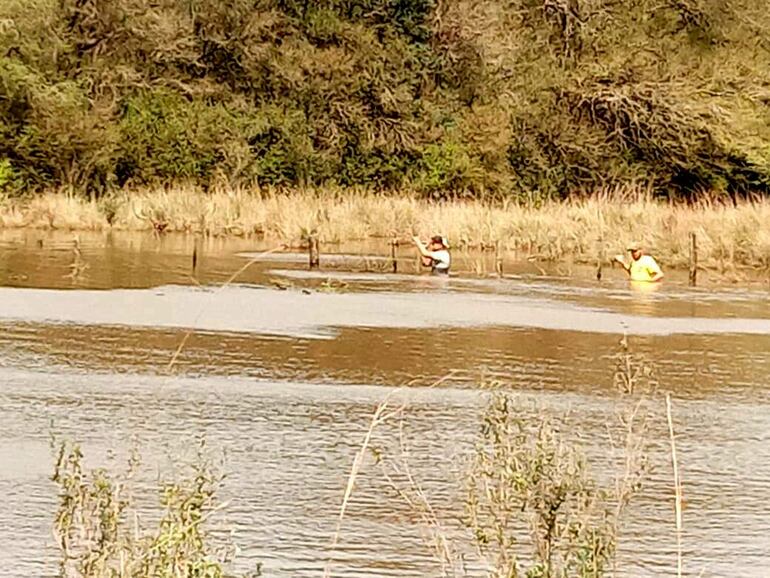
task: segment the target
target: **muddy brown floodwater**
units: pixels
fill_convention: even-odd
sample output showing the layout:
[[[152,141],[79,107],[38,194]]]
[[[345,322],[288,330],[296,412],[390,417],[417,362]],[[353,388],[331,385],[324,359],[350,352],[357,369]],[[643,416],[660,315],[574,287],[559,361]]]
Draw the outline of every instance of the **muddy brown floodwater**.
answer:
[[[184,450],[196,436],[204,435],[210,447],[226,456],[224,526],[233,528],[240,552],[233,570],[243,573],[262,563],[266,577],[322,576],[349,468],[375,405],[396,388],[409,383],[396,397],[408,403],[405,425],[414,471],[454,536],[462,540],[462,465],[477,435],[485,395],[478,384],[494,379],[519,393],[523,407],[542,406],[558,413],[570,411],[588,455],[599,458],[606,449],[605,423],[614,410],[613,368],[620,338],[627,333],[633,350],[655,361],[663,389],[672,392],[686,504],[683,542],[686,573],[693,576],[765,577],[770,575],[770,299],[767,286],[726,287],[707,282],[703,288],[687,288],[685,275],[675,272],[655,290],[629,286],[619,270],[606,270],[601,284],[590,270],[506,262],[504,279],[488,278],[489,256],[456,255],[458,275],[447,280],[414,275],[414,255],[403,248],[399,274],[388,274],[387,243],[378,242],[330,248],[340,256],[322,255],[322,271],[307,272],[303,254],[279,253],[259,258],[228,288],[220,284],[268,245],[248,240],[199,240],[197,269],[191,272],[192,237],[125,234],[79,234],[80,257],[74,255],[72,233],[0,232],[0,576],[56,576],[56,551],[50,535],[57,491],[50,481],[53,459],[49,444],[51,433],[81,441],[90,464],[104,464],[128,451],[131,437],[138,439],[147,467],[157,473],[170,468],[168,456]],[[366,464],[350,505],[333,563],[334,576],[438,576],[438,570],[422,540],[419,521],[387,488],[373,464]],[[620,541],[619,576],[676,575],[672,478],[664,419],[653,427],[652,476],[631,509]],[[387,448],[397,436],[395,423],[377,429],[375,444]],[[164,370],[187,331],[194,331],[170,376]],[[451,372],[438,388],[427,386]],[[471,561],[470,575],[484,575]]]

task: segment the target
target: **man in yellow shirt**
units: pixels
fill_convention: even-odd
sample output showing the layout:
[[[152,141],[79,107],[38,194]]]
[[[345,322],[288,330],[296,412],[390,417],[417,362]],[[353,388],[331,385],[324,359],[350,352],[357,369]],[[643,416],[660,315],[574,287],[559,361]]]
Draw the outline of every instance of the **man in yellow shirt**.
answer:
[[[664,276],[660,267],[654,258],[649,255],[645,255],[639,243],[632,243],[627,248],[631,255],[631,261],[627,263],[622,255],[615,256],[615,260],[620,263],[629,274],[631,281],[652,282],[656,282],[661,280]]]

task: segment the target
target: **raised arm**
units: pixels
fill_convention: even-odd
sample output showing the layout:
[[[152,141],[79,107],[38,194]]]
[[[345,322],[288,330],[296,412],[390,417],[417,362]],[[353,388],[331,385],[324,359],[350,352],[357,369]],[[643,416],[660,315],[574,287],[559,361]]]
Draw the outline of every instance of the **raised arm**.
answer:
[[[614,257],[614,261],[618,262],[626,271],[626,272],[630,274],[630,263],[627,263],[623,255],[618,254]]]
[[[413,236],[412,238],[420,253],[424,257],[431,257],[431,252],[427,248],[422,242],[419,237]]]

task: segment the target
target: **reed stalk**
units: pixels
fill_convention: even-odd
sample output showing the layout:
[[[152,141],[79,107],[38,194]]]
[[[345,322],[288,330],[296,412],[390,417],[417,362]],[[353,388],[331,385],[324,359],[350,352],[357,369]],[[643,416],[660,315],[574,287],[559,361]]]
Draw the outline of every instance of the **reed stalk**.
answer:
[[[681,578],[683,570],[682,547],[682,529],[683,525],[682,512],[682,493],[677,456],[675,437],[672,413],[672,408],[670,394],[666,393],[666,407],[671,449],[671,455],[674,481],[675,499],[676,546],[677,548],[677,578]]]
[[[242,274],[250,267],[261,259],[284,248],[282,245],[261,253],[255,256],[235,272],[220,286],[211,295],[208,303],[200,309],[193,324],[196,325],[200,318],[208,308],[213,300],[214,296],[229,286]],[[195,332],[195,328],[190,328],[184,335],[179,345],[173,354],[166,368],[166,373],[171,373],[178,358],[191,336]]]
[[[407,405],[405,403],[386,413],[392,397],[405,388],[415,384],[418,380],[412,380],[404,386],[393,390],[378,404],[373,413],[363,440],[354,458],[347,480],[343,497],[338,516],[334,534],[330,543],[330,554],[326,561],[324,569],[324,578],[330,578],[333,554],[338,544],[342,526],[353,491],[367,452],[370,446],[372,435],[377,427],[394,417],[401,414]],[[443,383],[454,375],[454,370],[427,386],[433,388]]]

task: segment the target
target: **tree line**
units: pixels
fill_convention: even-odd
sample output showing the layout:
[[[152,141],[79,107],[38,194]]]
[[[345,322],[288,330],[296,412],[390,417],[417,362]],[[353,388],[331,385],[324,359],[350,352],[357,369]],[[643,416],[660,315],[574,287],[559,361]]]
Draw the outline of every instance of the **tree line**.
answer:
[[[736,196],[770,189],[770,15],[765,0],[153,0],[1,0],[0,5],[0,189],[10,194],[62,187],[97,196],[115,188],[183,182],[202,186],[349,187],[415,191],[431,197],[460,196],[542,199],[589,193],[597,189],[633,183],[669,196],[693,198],[702,193]]]

